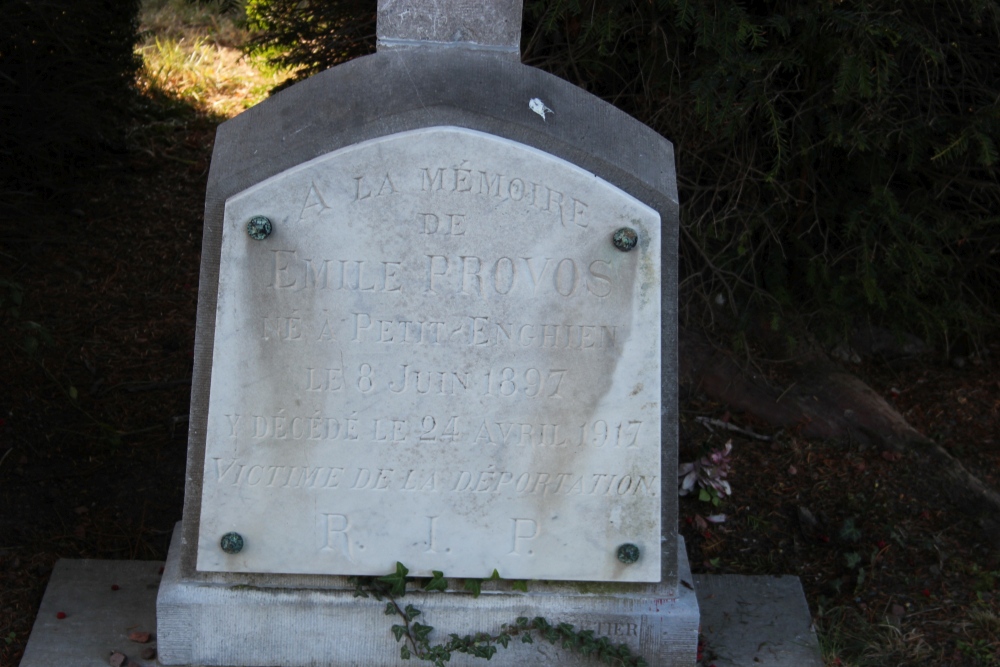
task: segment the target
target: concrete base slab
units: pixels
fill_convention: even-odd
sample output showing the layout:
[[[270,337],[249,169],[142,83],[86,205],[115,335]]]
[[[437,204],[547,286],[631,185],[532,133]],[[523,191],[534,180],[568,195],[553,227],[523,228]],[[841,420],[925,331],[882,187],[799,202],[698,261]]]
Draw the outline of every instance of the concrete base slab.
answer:
[[[20,667],[51,667],[58,664],[79,667],[106,667],[110,652],[120,649],[142,667],[152,667],[160,663],[138,659],[143,645],[131,643],[126,636],[133,630],[153,630],[161,562],[141,561],[60,560],[55,567]],[[808,608],[796,577],[754,577],[723,575],[699,575],[694,578],[702,613],[702,628],[717,667],[809,667],[822,665],[816,638],[812,631]],[[531,664],[581,664],[577,658],[543,642],[544,652]],[[373,638],[358,637],[356,641],[376,641],[391,651],[397,648],[388,630],[393,620],[381,616],[385,632]],[[232,644],[250,640],[249,636],[228,638]],[[605,626],[601,632],[614,636],[615,626]],[[501,650],[489,664],[495,664],[505,651]],[[618,625],[617,631],[628,633],[629,627]],[[435,624],[434,616],[428,611],[429,623]],[[63,620],[56,617],[60,611],[67,615]],[[326,627],[324,631],[333,634],[333,628]],[[670,663],[650,662],[657,666]]]
[[[128,636],[133,631],[156,632],[155,602],[164,564],[159,561],[62,560],[56,562],[21,662],[22,667],[54,667],[58,666],[107,667],[110,654],[117,649],[144,667],[157,663],[139,658],[142,649],[156,644],[139,644],[129,641]]]
[[[806,600],[798,576],[695,575],[694,582],[702,612],[701,629],[711,661],[718,667],[760,667],[773,666],[822,667],[821,654]]]

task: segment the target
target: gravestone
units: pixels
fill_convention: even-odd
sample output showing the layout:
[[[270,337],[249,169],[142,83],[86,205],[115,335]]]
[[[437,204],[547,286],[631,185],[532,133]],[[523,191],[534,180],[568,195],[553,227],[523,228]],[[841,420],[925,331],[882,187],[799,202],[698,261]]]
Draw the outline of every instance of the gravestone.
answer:
[[[184,517],[173,540],[157,602],[158,658],[166,665],[395,665],[400,656],[382,605],[354,597],[350,575],[386,575],[401,561],[415,577],[442,570],[447,577],[531,580],[527,594],[503,581],[485,584],[479,599],[459,590],[409,595],[440,633],[495,632],[518,617],[544,616],[625,643],[655,665],[693,664],[699,613],[676,528],[676,256],[678,214],[672,145],[653,131],[567,82],[517,62],[521,3],[379,1],[379,51],[301,82],[219,127],[206,203]],[[581,658],[542,643],[501,650],[492,660],[504,664],[581,664]]]

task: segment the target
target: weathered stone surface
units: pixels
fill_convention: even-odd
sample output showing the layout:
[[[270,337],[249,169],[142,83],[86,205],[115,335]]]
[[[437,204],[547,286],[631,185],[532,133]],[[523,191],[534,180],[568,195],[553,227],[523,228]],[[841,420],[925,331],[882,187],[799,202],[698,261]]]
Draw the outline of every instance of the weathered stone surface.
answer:
[[[112,652],[122,655],[122,664],[128,664],[128,659],[122,652],[137,649],[128,640],[128,633],[136,627],[155,627],[155,599],[161,579],[162,561],[62,560],[55,564],[19,667],[49,667],[59,665],[70,665],[84,667],[108,667]],[[67,617],[61,620],[56,617],[57,610],[65,610]],[[111,590],[112,581],[120,585],[120,590]]]
[[[228,199],[224,219],[197,568],[210,571],[322,574],[384,574],[399,559],[418,576],[440,569],[453,576],[486,577],[496,568],[504,578],[634,581],[661,580],[660,217],[650,207],[583,169],[517,142],[461,128],[435,126],[349,146],[289,170]],[[261,215],[272,221],[273,233],[259,241],[247,234],[247,222]],[[623,226],[638,233],[638,247],[624,253],[611,240]],[[237,553],[225,554],[218,540],[228,532],[240,533],[246,546]],[[639,546],[639,561],[625,564],[615,554],[624,542]]]
[[[110,649],[126,646],[128,627],[150,624],[156,615],[171,632],[157,638],[168,654],[162,664],[205,665],[376,665],[374,656],[383,656],[387,664],[409,665],[396,659],[398,647],[388,629],[393,622],[374,600],[352,599],[347,588],[339,594],[344,606],[332,609],[317,602],[338,599],[333,592],[269,590],[194,583],[182,577],[178,563],[180,534],[176,534],[158,599],[160,562],[59,560],[49,582],[20,667],[71,665],[75,667],[107,667]],[[618,588],[622,607],[606,607],[615,595],[607,584],[593,584],[594,590],[576,593],[586,615],[567,614],[577,602],[564,599],[553,604],[547,602],[558,591],[532,583],[528,590],[540,595],[486,592],[477,600],[468,595],[433,594],[405,599],[428,613],[422,619],[444,634],[462,627],[483,629],[491,622],[509,622],[509,614],[529,615],[537,609],[554,621],[564,620],[639,649],[650,664],[658,667],[691,666],[701,609],[703,631],[718,667],[803,667],[823,664],[806,602],[796,577],[701,575],[693,579],[699,598],[685,584],[676,589],[656,585],[640,585],[648,591],[663,590],[662,597]],[[508,651],[500,650],[488,665],[592,665],[543,641]],[[192,662],[205,643],[219,651],[214,662]],[[250,649],[271,662],[235,661]],[[71,609],[73,620],[56,621],[55,609]],[[456,655],[448,665],[482,665],[482,660],[460,660]],[[682,558],[680,581],[691,584],[686,561]],[[229,608],[226,602],[241,596],[254,602]],[[656,635],[648,617],[661,616],[660,634]],[[243,633],[221,638],[221,630],[243,627]],[[436,611],[450,606],[459,612],[447,619]],[[232,640],[232,636],[260,638],[260,644]],[[107,581],[121,583],[121,592],[111,593]],[[511,599],[521,601],[522,607],[508,606]],[[279,646],[284,647],[286,656],[275,656]],[[437,600],[433,610],[424,600]],[[322,658],[309,660],[310,650]],[[263,600],[270,606],[262,608],[255,604]]]
[[[823,664],[819,644],[799,578],[792,576],[700,575],[693,577],[701,609],[701,631],[716,667],[755,667],[759,665],[819,667]]]
[[[414,661],[403,661],[389,627],[400,620],[384,615],[385,602],[353,597],[353,589],[331,590],[219,585],[194,582],[180,575],[176,535],[157,600],[159,662],[165,665],[311,667],[315,665],[381,667],[402,667]],[[527,593],[512,590],[508,582],[486,583],[478,599],[461,590],[427,593],[411,588],[402,602],[422,610],[418,621],[434,626],[431,643],[445,642],[450,634],[496,633],[519,617],[544,617],[554,624],[565,622],[626,645],[656,667],[691,667],[698,635],[698,606],[685,557],[679,563],[680,579],[688,585],[587,583],[529,584]],[[603,662],[581,656],[537,638],[531,645],[514,640],[507,649],[499,648],[488,665],[519,667],[562,665],[594,667]],[[459,667],[481,665],[484,661],[455,653],[448,664]],[[246,636],[253,641],[233,641]]]
[[[395,49],[419,46],[478,48],[506,53],[515,58],[519,56],[522,6],[522,0],[500,0],[493,2],[478,0],[378,0],[377,36],[379,49]]]

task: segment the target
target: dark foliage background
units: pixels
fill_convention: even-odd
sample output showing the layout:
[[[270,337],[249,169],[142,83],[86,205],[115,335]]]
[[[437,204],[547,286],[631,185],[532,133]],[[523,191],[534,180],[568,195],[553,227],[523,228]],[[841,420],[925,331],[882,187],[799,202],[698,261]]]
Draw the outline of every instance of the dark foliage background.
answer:
[[[92,164],[99,153],[122,150],[135,86],[135,74],[142,63],[133,50],[137,41],[139,0],[0,0],[0,196],[21,192],[60,192],[72,187],[72,174]]]
[[[524,61],[570,80],[622,108],[671,139],[677,151],[683,226],[682,270],[686,320],[703,325],[721,325],[740,343],[744,331],[762,327],[794,344],[802,340],[800,322],[825,343],[837,342],[865,321],[920,335],[944,349],[975,346],[997,329],[1000,280],[1000,194],[997,141],[1000,130],[1000,6],[995,0],[754,2],[663,0],[526,0],[522,49]],[[373,50],[375,0],[249,0],[248,17],[256,32],[252,47],[278,63],[302,66],[302,77]]]
[[[997,290],[1000,285],[1000,186],[998,182],[1000,27],[997,2],[975,0],[943,2],[687,2],[675,0],[640,2],[554,0],[526,4],[532,30],[525,47],[525,60],[569,79],[623,108],[675,141],[681,190],[685,294],[707,307],[688,309],[689,317],[711,317],[722,301],[743,328],[757,323],[781,332],[790,313],[805,318],[813,332],[832,342],[863,321],[915,332],[944,346],[973,343],[997,326]]]

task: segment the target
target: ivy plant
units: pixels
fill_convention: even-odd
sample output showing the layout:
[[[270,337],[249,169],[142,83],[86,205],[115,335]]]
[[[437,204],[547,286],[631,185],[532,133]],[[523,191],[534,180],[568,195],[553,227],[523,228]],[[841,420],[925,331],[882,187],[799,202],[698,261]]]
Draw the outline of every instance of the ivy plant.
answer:
[[[497,653],[498,647],[507,648],[513,642],[531,644],[538,640],[543,640],[584,657],[593,657],[613,667],[645,667],[648,663],[640,656],[634,655],[628,645],[612,643],[607,637],[596,636],[592,630],[578,631],[569,623],[552,623],[542,617],[519,617],[512,623],[503,625],[497,633],[481,632],[463,635],[449,633],[447,641],[434,643],[432,636],[435,627],[416,619],[423,617],[422,611],[413,605],[400,602],[407,592],[407,585],[417,579],[408,576],[409,569],[398,561],[394,572],[380,577],[354,577],[355,596],[385,602],[385,615],[396,617],[402,621],[391,626],[391,632],[400,645],[400,657],[404,660],[414,659],[431,662],[437,667],[444,667],[454,654],[459,653],[489,660]],[[432,571],[432,578],[423,578],[421,587],[424,592],[444,592],[449,586],[442,571]],[[481,592],[482,579],[464,579],[463,589],[478,597]],[[517,590],[527,591],[527,582],[519,581],[511,585]],[[488,581],[500,580],[499,573],[495,569]]]

